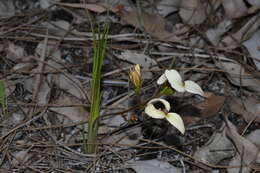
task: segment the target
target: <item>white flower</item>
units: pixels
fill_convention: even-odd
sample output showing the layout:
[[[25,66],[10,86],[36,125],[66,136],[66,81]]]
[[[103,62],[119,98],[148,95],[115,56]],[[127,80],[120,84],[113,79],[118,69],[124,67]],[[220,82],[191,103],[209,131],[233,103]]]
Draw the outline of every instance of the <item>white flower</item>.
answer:
[[[158,99],[153,99],[150,101],[148,103],[145,109],[145,113],[151,117],[153,118],[162,119],[166,118],[169,122],[170,123],[175,127],[183,134],[184,134],[185,130],[184,124],[182,118],[176,113],[169,112],[170,110],[170,106],[169,102],[163,99],[156,98]],[[164,108],[162,108],[156,109],[153,104],[153,103],[157,102],[161,102],[164,106]]]
[[[179,73],[175,70],[171,69],[173,70],[166,70],[164,74],[160,76],[161,77],[157,80],[157,84],[161,85],[162,84],[168,80],[169,84],[170,82],[171,87],[177,91],[181,92],[185,92],[185,91],[196,94],[203,96],[204,94],[204,93],[200,86],[194,82],[190,80],[185,81],[183,82],[181,77]]]

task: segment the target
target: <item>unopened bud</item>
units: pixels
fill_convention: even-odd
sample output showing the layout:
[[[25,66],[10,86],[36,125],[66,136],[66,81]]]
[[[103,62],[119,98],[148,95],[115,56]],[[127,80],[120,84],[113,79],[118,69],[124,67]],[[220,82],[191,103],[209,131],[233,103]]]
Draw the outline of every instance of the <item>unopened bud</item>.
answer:
[[[141,87],[142,82],[141,77],[141,73],[140,66],[141,65],[137,64],[133,67],[135,68],[131,68],[129,74],[130,81],[132,82],[135,88],[139,90]]]

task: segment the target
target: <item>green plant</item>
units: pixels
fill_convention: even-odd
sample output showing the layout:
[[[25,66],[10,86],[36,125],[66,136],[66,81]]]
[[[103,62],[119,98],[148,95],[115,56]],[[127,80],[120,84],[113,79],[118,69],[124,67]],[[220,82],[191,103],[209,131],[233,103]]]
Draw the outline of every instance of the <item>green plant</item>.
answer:
[[[106,24],[101,34],[100,27],[98,27],[97,35],[93,28],[92,30],[93,36],[93,53],[94,51],[93,58],[92,74],[91,91],[91,105],[90,114],[88,120],[88,125],[87,152],[89,153],[93,153],[97,152],[97,143],[98,123],[98,119],[100,112],[100,104],[101,92],[100,88],[101,76],[102,65],[105,54],[107,43],[108,32],[109,28]]]
[[[200,86],[196,83],[190,80],[183,81],[179,72],[173,69],[169,70],[165,70],[165,72],[161,75],[157,81],[157,84],[162,85],[164,86],[160,92],[161,95],[170,95],[175,93],[175,91],[182,92],[186,92],[186,91],[191,93],[201,95],[203,98],[204,94],[204,93]],[[170,104],[167,100],[159,98],[155,98],[155,99],[150,100],[147,104],[145,108],[145,113],[149,116],[153,118],[160,119],[166,119],[169,123],[175,127],[183,134],[184,134],[185,130],[184,122],[179,114],[172,112],[170,112],[171,108]],[[157,108],[154,104],[156,103],[160,103],[164,106],[163,107]]]
[[[5,116],[7,112],[7,103],[5,91],[5,84],[3,80],[0,80],[0,103],[2,108],[2,112]]]

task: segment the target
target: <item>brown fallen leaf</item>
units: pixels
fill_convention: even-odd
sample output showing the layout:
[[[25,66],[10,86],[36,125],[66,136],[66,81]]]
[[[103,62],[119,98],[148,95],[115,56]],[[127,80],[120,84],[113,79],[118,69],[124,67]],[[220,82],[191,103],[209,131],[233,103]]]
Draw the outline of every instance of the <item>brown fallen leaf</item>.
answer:
[[[248,123],[253,120],[257,122],[260,122],[260,102],[253,97],[250,97],[246,99],[243,99],[243,100],[237,97],[233,97],[229,99],[228,100],[227,104],[228,104],[232,112],[242,115],[246,122],[248,122]]]
[[[257,157],[258,151],[258,149],[252,142],[245,138],[240,135],[237,131],[236,127],[228,120],[226,120],[227,126],[228,127],[226,133],[229,138],[231,138],[231,139],[236,147],[237,151],[237,153],[235,157],[231,160],[230,165],[231,166],[237,166],[242,164],[245,165],[249,165],[255,161]],[[231,173],[249,173],[251,170],[251,168],[247,166],[240,166],[242,167],[234,168],[228,168],[228,172]],[[240,170],[241,168],[242,170],[242,171]]]
[[[183,116],[182,117],[186,125],[192,123],[194,123],[202,119],[215,115],[220,109],[223,105],[225,101],[226,97],[224,96],[216,96],[215,94],[208,92],[209,93],[205,93],[205,95],[206,99],[204,101],[194,105],[186,105],[179,109],[178,113]]]
[[[129,24],[135,26],[135,27],[140,29],[144,28],[145,32],[146,32],[152,36],[160,40],[166,41],[170,41],[177,42],[181,40],[175,35],[175,34],[170,31],[167,30],[167,23],[165,19],[159,15],[146,13],[147,12],[142,12],[139,17],[138,12],[139,11],[133,10],[131,12],[125,13],[121,15],[121,20],[123,24]]]
[[[208,92],[207,94],[206,92],[204,96],[206,97],[205,101],[201,102],[195,106],[201,110],[201,117],[205,118],[216,114],[220,109],[223,105],[225,101],[226,97],[224,96],[218,96],[212,93]]]
[[[192,105],[184,105],[183,108],[182,106],[178,112],[178,114],[180,114],[181,115],[185,125],[191,124],[201,120],[200,111],[201,110]]]

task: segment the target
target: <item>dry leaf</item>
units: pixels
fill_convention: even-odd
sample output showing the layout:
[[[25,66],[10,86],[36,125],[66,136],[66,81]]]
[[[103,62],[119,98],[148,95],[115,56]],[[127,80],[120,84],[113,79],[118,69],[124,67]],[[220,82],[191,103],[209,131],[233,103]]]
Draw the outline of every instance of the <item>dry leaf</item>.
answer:
[[[206,10],[204,4],[199,0],[183,0],[181,4],[181,8],[179,12],[179,14],[184,22],[189,24],[192,25],[198,25],[202,23],[203,23],[206,18]]]
[[[230,168],[227,169],[228,173],[250,173],[251,171],[252,170],[248,167],[243,166],[239,167],[240,164],[241,166],[241,159],[238,153],[233,159],[232,157],[232,159],[229,163]],[[232,168],[234,166],[237,168]]]
[[[73,122],[81,122],[87,120],[87,111],[82,107],[52,107],[51,110],[56,112],[65,116]],[[60,96],[56,101],[55,99],[55,104],[62,105],[80,104],[81,104],[81,102],[74,98],[64,94],[65,95]]]
[[[52,5],[52,1],[51,3],[52,0],[40,0],[40,6],[42,9],[46,9],[50,7]]]
[[[226,46],[235,47],[240,46],[240,44],[251,37],[259,27],[260,26],[260,22],[259,17],[260,19],[260,13],[258,13],[258,14],[252,17],[248,20],[246,24],[244,24],[240,30],[233,34],[226,36],[221,42],[225,44],[222,46],[228,47]]]
[[[167,24],[166,20],[162,17],[158,15],[152,14],[147,13],[143,11],[142,12],[139,17],[137,10],[133,10],[128,13],[122,15],[121,17],[122,23],[124,23],[132,25],[140,29],[144,28],[145,32],[146,32],[152,36],[160,40],[167,41],[171,41],[176,42],[180,40],[175,34],[170,31],[167,30]]]
[[[106,11],[106,8],[104,6],[96,4],[88,4],[84,3],[86,4],[78,3],[63,3],[55,2],[56,5],[59,5],[72,8],[81,8],[89,10],[94,12],[101,13]]]
[[[94,12],[101,13],[106,12],[107,10],[111,11],[115,13],[119,11],[121,9],[119,8],[118,7],[118,6],[113,7],[109,7],[111,6],[103,3],[104,4],[90,4],[74,3],[63,3],[55,2],[56,5],[59,5],[72,8],[77,8],[86,9]],[[122,3],[118,4],[119,5]]]
[[[40,86],[40,89],[37,95],[38,95],[37,98],[37,103],[42,104],[47,104],[49,99],[47,98],[49,98],[49,94],[51,89],[47,82],[44,81],[46,81],[46,77],[43,77],[42,82]],[[35,84],[35,78],[31,77],[32,78],[26,78],[28,79],[24,80],[24,88],[28,91],[32,93],[33,93],[33,89]]]
[[[153,59],[148,56],[143,54],[137,53],[127,50],[123,52],[120,54],[122,55],[117,57],[123,60],[128,61],[134,64],[138,64],[143,67],[143,68],[148,70],[151,66],[156,66],[157,64],[157,62]]]
[[[15,166],[17,166],[24,163],[29,160],[29,159],[32,155],[33,154],[29,154],[28,151],[29,150],[22,150],[24,151],[20,151],[14,154],[14,158],[12,160],[12,164]]]
[[[223,59],[218,61],[216,61],[216,65],[221,69],[225,71],[226,76],[227,76],[231,83],[238,86],[247,87],[252,90],[257,91],[256,94],[260,94],[260,80],[255,78],[250,74],[245,71],[244,67],[240,65],[240,64],[233,60],[229,59],[223,57]]]
[[[227,137],[225,133],[226,133],[226,129],[225,129],[220,133],[214,133],[206,144],[200,148],[194,153],[194,157],[199,160],[205,162],[203,163],[217,164],[223,159],[232,157],[234,155],[234,151],[230,149],[232,149],[234,148],[232,143]]]
[[[117,128],[121,127],[122,125],[127,123],[126,119],[121,116],[113,116],[108,119],[101,120],[101,123],[105,125],[106,129],[106,131],[102,131],[102,133],[107,133],[108,131],[115,130]]]
[[[250,97],[246,99],[242,99],[237,97],[233,97],[227,100],[229,101],[227,102],[229,106],[231,111],[237,114],[238,114],[242,115],[246,122],[248,122],[248,123],[253,120],[257,122],[260,122],[260,102],[255,99],[256,98]]]
[[[54,34],[60,36],[64,36],[68,31],[70,27],[70,25],[67,21],[61,20],[57,20],[59,21],[55,21],[45,22],[41,23],[42,26],[46,27],[46,29],[48,29],[49,34]]]
[[[216,28],[212,28],[206,31],[206,35],[208,39],[212,44],[216,46],[217,44],[218,46],[220,39],[221,41],[221,36],[222,36],[230,29],[231,25],[231,21],[229,20],[222,20],[224,21],[220,22]]]
[[[260,1],[258,0],[247,0],[248,3],[254,6],[260,6]]]
[[[225,101],[226,97],[224,96],[217,96],[212,93],[208,93],[210,92],[206,93],[205,94],[204,96],[206,97],[205,101],[201,102],[195,106],[201,110],[201,117],[205,118],[216,114],[220,109],[223,105]]]
[[[165,161],[161,161],[156,159],[153,159],[151,160],[140,161],[128,162],[126,166],[135,170],[136,172],[137,173],[181,173],[183,169],[175,167],[169,163]]]
[[[241,163],[244,165],[248,165],[255,161],[256,158],[258,153],[258,148],[250,141],[238,134],[236,127],[228,120],[227,121],[227,127],[228,127],[226,132],[228,137],[230,137],[236,147],[237,151],[237,154],[235,158],[234,157],[230,163],[230,166],[236,166],[241,165]],[[243,166],[242,168],[242,172],[239,172],[241,168],[228,168],[228,172],[231,173],[248,173],[251,171],[250,167],[247,167]],[[242,163],[241,161],[241,156],[242,157]]]
[[[120,14],[121,10],[125,9],[123,10],[129,11],[133,9],[133,5],[132,5],[131,1],[127,0],[104,0],[100,2],[104,2],[101,4],[103,5],[109,9],[113,12],[115,13],[119,12]]]
[[[16,88],[16,84],[18,83],[20,83],[12,80],[4,80],[5,90],[6,94],[5,92],[6,97],[10,96],[15,90]]]
[[[226,97],[222,96],[217,96],[212,93],[205,93],[205,97],[207,97],[204,101],[197,104],[191,105],[185,105],[178,110],[178,113],[182,116],[183,120],[186,125],[193,123],[214,115],[218,112],[223,105]]]
[[[260,129],[258,129],[251,132],[251,133],[245,136],[246,138],[247,139],[257,146],[258,149],[260,149]]]
[[[13,114],[9,114],[7,118],[2,121],[2,123],[6,125],[6,126],[13,127],[18,125],[23,122],[26,117],[23,113],[11,113]]]
[[[15,13],[15,7],[13,1],[5,0],[7,1],[0,1],[0,17],[9,17],[14,15]]]
[[[230,19],[238,18],[246,14],[247,14],[247,8],[243,0],[222,0],[222,4],[223,6],[227,17]]]
[[[26,52],[25,52],[24,48],[23,48],[20,46],[18,46],[12,43],[9,43],[8,46],[7,50],[7,54],[6,57],[11,60],[14,61],[20,60],[21,59],[25,57],[26,56]]]
[[[48,75],[48,79],[50,83],[54,84],[59,88],[66,91],[67,92],[74,96],[78,98],[78,99],[85,100],[86,98],[85,92],[83,86],[82,86],[80,81],[72,75],[67,73],[63,73],[63,74],[52,75]]]
[[[19,63],[15,65],[12,69],[13,72],[23,72],[27,71],[27,72],[32,70],[33,68],[36,64],[32,62],[26,62],[22,63]]]
[[[146,55],[137,53],[130,51],[127,50],[123,52],[122,51],[121,55],[117,55],[117,57],[125,61],[128,61],[134,64],[139,64],[145,70],[150,70],[151,67],[157,65],[157,62],[153,59]],[[142,78],[145,79],[150,79],[152,77],[152,73],[148,71],[144,72],[142,72]]]
[[[201,120],[200,111],[201,110],[192,105],[184,105],[184,106],[179,109],[181,110],[178,110],[178,114],[180,114],[181,115],[185,125],[191,124]]]
[[[181,0],[160,0],[156,6],[157,6],[158,13],[164,17],[178,10],[179,5],[180,7]]]
[[[260,46],[260,28],[259,30],[255,32],[253,36],[248,40],[244,42],[243,43],[243,44],[247,49],[252,57],[255,64],[258,70],[260,70],[260,49],[257,48]]]
[[[139,143],[139,139],[142,138],[142,128],[140,127],[136,127],[132,128],[129,128],[125,130],[122,130],[112,135],[110,135],[102,139],[102,143],[109,144],[116,144],[127,145],[127,146],[131,145],[133,146],[138,144]]]
[[[49,56],[53,58],[57,61],[61,61],[61,53],[59,49],[56,49],[55,45],[49,44],[47,42],[47,47],[44,42],[44,41],[41,42],[38,44],[36,49],[35,50],[36,55],[40,55],[39,56],[43,53],[41,52],[45,50],[45,56],[48,57],[49,57]],[[47,66],[46,66],[46,68],[51,68]],[[53,68],[52,69],[53,71]]]

